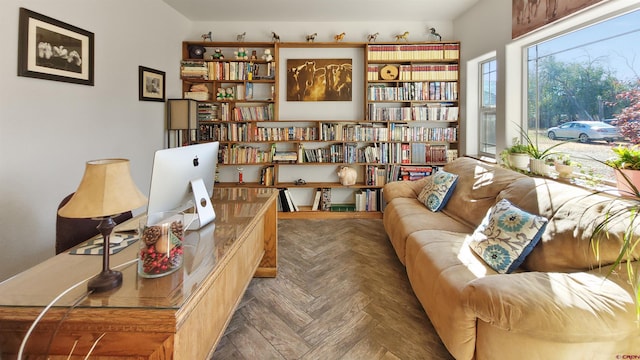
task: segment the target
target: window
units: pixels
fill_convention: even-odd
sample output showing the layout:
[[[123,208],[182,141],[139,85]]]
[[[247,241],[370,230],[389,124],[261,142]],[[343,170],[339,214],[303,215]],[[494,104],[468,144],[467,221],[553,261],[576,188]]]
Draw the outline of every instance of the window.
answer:
[[[629,112],[640,100],[640,9],[528,47],[527,54],[528,79],[527,84],[527,122],[528,134],[542,150],[562,141],[570,141],[555,149],[582,163],[584,171],[594,172],[602,180],[614,180],[614,172],[601,162],[613,156],[611,145],[637,143],[640,127],[633,127],[636,122],[640,123],[640,111]],[[636,95],[622,99],[619,94],[630,93]]]
[[[482,155],[487,155],[495,157],[496,153],[496,84],[497,78],[496,59],[492,58],[484,62],[480,63],[480,90],[479,125],[479,153]]]

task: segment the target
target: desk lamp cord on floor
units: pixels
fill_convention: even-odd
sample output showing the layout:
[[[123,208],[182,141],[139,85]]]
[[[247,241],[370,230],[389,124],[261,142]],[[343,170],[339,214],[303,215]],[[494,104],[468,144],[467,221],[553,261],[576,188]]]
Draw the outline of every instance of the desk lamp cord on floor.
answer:
[[[68,293],[80,285],[86,283],[91,277],[83,280],[73,285],[65,290],[52,300],[40,313],[36,318],[26,333],[20,346],[19,351],[17,356],[17,360],[22,360],[22,356],[27,343],[28,339],[35,328],[39,322],[53,305],[61,298]],[[113,269],[121,268],[137,261],[138,259],[136,258],[131,260],[117,266]],[[89,295],[91,293],[90,291],[82,295],[81,299]],[[72,305],[75,306],[76,304]]]

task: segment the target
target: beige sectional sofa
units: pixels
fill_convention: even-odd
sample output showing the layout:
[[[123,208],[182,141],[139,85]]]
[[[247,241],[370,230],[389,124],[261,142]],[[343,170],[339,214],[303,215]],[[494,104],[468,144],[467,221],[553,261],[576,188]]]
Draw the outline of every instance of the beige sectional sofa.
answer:
[[[440,212],[431,212],[417,198],[428,179],[385,184],[384,196],[387,203],[383,218],[385,229],[400,261],[404,264],[413,289],[447,349],[457,359],[623,359],[640,358],[640,325],[637,321],[633,292],[624,269],[619,268],[607,276],[618,253],[624,224],[615,225],[608,229],[611,237],[599,245],[600,257],[595,256],[590,240],[594,224],[603,214],[603,207],[611,198],[601,194],[594,195],[587,190],[549,179],[535,178],[469,158],[460,158],[444,166],[444,171],[458,175],[457,184],[449,200]],[[506,199],[522,210],[548,218],[548,223],[538,243],[517,270],[506,275],[495,271],[470,249],[468,239],[493,205],[501,199]]]

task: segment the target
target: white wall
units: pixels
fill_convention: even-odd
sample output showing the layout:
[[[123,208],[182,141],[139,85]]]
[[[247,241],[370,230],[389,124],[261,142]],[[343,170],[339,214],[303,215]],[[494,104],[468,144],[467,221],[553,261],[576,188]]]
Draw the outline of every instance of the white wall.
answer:
[[[0,60],[0,243],[0,281],[54,255],[56,207],[62,198],[75,190],[83,174],[86,160],[120,156],[130,159],[134,181],[145,194],[148,189],[153,152],[164,146],[164,103],[138,101],[138,65],[167,72],[166,97],[180,97],[179,65],[182,43],[192,24],[165,3],[155,0],[55,0],[2,0],[0,4],[0,41],[7,50]],[[18,19],[20,6],[92,32],[95,36],[95,87],[17,76]]]
[[[454,21],[455,37],[461,41],[461,88],[460,92],[462,94],[460,104],[462,116],[461,121],[461,133],[473,138],[461,139],[460,149],[466,154],[477,154],[477,136],[478,132],[477,123],[477,96],[476,88],[468,85],[476,80],[475,72],[468,73],[468,65],[474,59],[479,58],[490,52],[495,52],[498,66],[497,103],[496,113],[498,121],[496,134],[498,149],[503,146],[505,137],[504,132],[505,106],[507,96],[504,90],[505,68],[505,45],[511,41],[511,1],[497,0],[485,0],[477,2],[477,4]],[[473,74],[472,78],[467,77]]]

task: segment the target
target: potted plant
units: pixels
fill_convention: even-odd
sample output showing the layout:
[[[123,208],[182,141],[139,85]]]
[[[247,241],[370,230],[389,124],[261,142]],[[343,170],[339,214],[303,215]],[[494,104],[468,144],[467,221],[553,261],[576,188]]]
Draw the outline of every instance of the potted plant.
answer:
[[[547,164],[545,160],[552,155],[557,154],[552,150],[566,143],[566,141],[555,144],[548,148],[544,150],[540,150],[522,127],[519,127],[521,135],[526,141],[527,151],[531,159],[530,162],[530,171],[535,174],[547,176],[550,175],[551,167]]]
[[[553,165],[560,178],[571,178],[574,172],[577,167],[581,167],[581,164],[571,159],[569,155],[564,154],[560,154],[554,161]]]
[[[612,149],[616,155],[616,156],[605,161],[606,164],[614,169],[617,181],[618,188],[622,195],[640,197],[638,190],[640,187],[640,145],[624,146],[620,145]]]
[[[515,169],[526,171],[528,170],[529,163],[530,159],[529,154],[528,145],[521,143],[518,138],[513,138],[513,145],[505,149],[501,154],[502,159],[506,166],[510,168]]]

